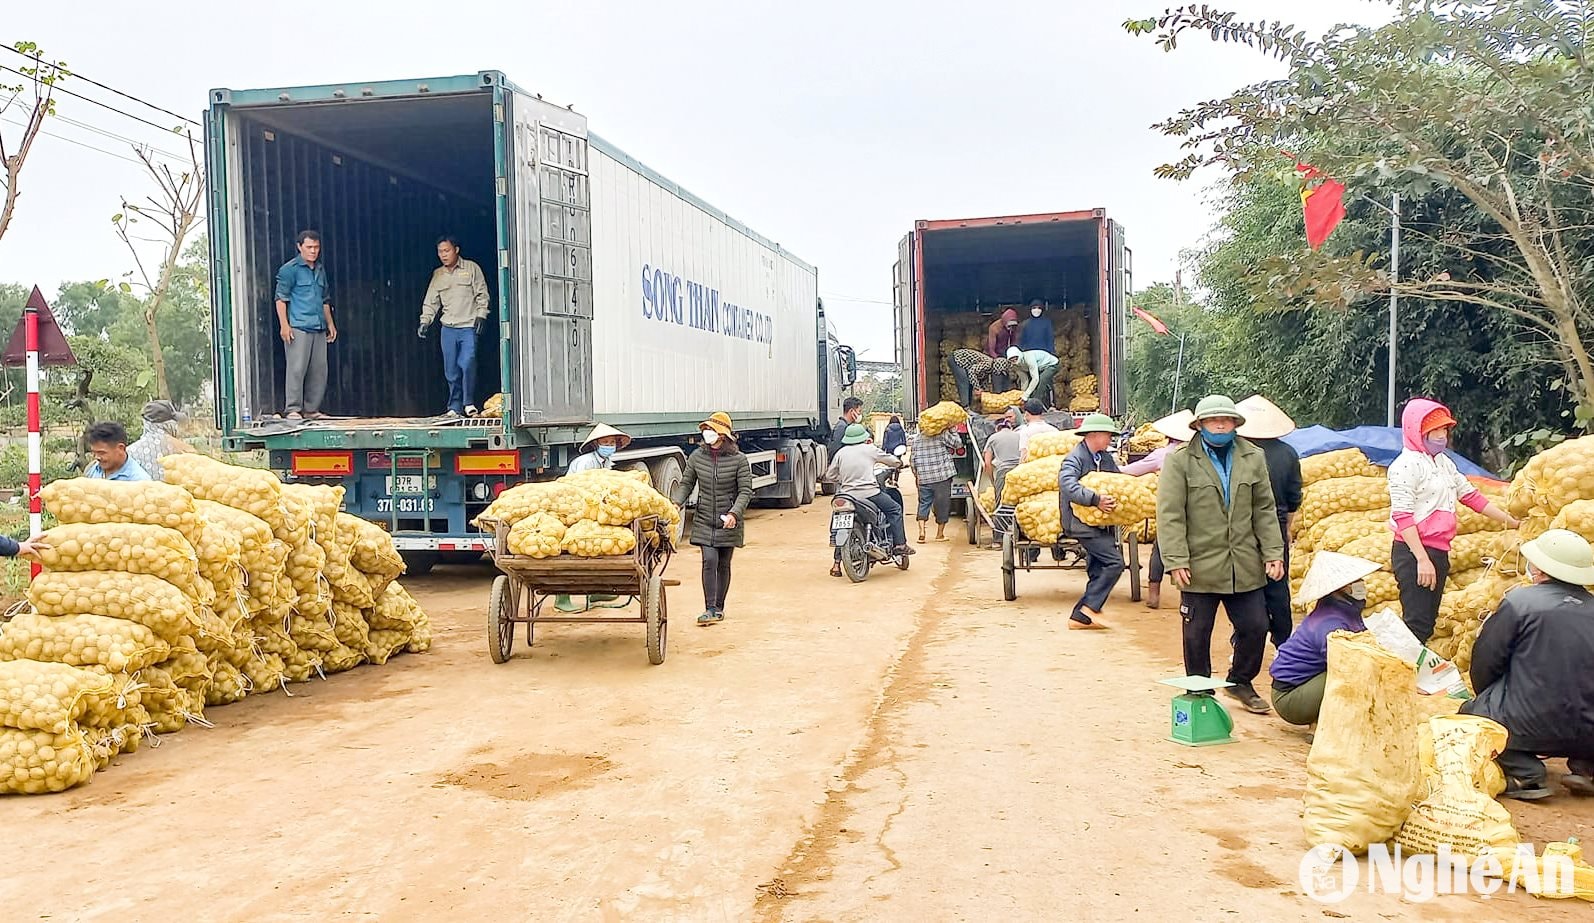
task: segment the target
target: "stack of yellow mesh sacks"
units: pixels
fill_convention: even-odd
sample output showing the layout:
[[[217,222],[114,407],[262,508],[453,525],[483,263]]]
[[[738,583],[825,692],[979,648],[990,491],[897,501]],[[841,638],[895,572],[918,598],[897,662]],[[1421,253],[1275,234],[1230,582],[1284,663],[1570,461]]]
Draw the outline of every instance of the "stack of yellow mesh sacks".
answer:
[[[940,328],[931,334],[936,338],[937,355],[924,358],[928,361],[933,361],[939,372],[939,385],[936,395],[937,400],[956,402],[959,398],[955,378],[951,370],[950,361],[952,353],[958,349],[974,349],[984,354],[986,347],[986,337],[992,319],[975,314],[944,315],[933,311],[931,317],[940,319]]]
[[[1091,374],[1094,368],[1091,353],[1091,331],[1088,305],[1076,304],[1069,308],[1052,314],[1053,324],[1056,340],[1054,353],[1060,362],[1056,378],[1057,383],[1070,382],[1076,378]]]
[[[1070,380],[1070,386],[1071,396],[1069,404],[1069,410],[1076,413],[1093,412],[1100,408],[1100,399],[1098,391],[1098,379],[1096,375],[1090,374],[1077,377]]]
[[[1023,463],[1008,473],[1001,502],[1015,506],[1015,516],[1026,538],[1045,544],[1055,544],[1062,533],[1058,476],[1063,459],[1082,441],[1073,431],[1034,435],[1027,441]],[[1115,473],[1097,472],[1085,475],[1081,480],[1082,485],[1100,494],[1113,497],[1119,505],[1110,513],[1074,505],[1074,514],[1085,524],[1100,526],[1119,526],[1134,529],[1143,539],[1155,536],[1155,513],[1158,476],[1153,474],[1138,477]]]
[[[648,527],[640,530],[643,541],[659,543],[668,541],[681,517],[672,502],[651,487],[646,470],[622,471],[599,469],[571,474],[554,481],[521,485],[504,492],[475,521],[488,527],[500,523],[509,528],[506,546],[509,554],[535,558],[553,558],[562,554],[591,558],[629,554],[637,548],[638,521],[645,521]]]
[[[1292,594],[1297,592],[1315,551],[1335,551],[1379,562],[1385,568],[1367,578],[1369,613],[1385,607],[1400,610],[1398,590],[1390,564],[1394,537],[1389,524],[1391,515],[1386,469],[1372,464],[1362,452],[1353,448],[1303,458],[1303,502],[1297,518],[1291,563]],[[1458,510],[1458,533],[1450,552],[1451,568],[1434,634],[1427,645],[1438,654],[1453,659],[1464,672],[1470,661],[1471,646],[1483,617],[1492,612],[1506,591],[1520,582],[1516,533],[1464,506]],[[1484,488],[1485,494],[1499,503],[1504,495],[1496,488]],[[1297,617],[1307,610],[1297,606]]]
[[[38,794],[62,791],[84,783],[118,753],[135,749],[139,739],[137,692],[126,689],[125,679],[101,669],[81,668],[59,662],[21,659],[0,662],[0,794]]]

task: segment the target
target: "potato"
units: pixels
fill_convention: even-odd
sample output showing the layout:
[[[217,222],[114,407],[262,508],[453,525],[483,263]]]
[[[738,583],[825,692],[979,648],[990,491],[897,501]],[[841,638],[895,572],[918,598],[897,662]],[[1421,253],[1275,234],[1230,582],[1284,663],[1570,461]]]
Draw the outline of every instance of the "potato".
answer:
[[[97,765],[89,743],[82,732],[76,729],[58,733],[0,728],[0,793],[39,794],[64,791],[87,782],[92,777]]]
[[[136,622],[96,615],[47,616],[32,612],[24,612],[0,626],[0,660],[28,660],[66,664],[77,667],[94,668],[111,673],[135,672],[167,658],[171,652],[170,646],[148,628]]]
[[[135,622],[148,628],[162,641],[172,643],[183,637],[193,637],[201,631],[202,624],[193,605],[181,591],[157,577],[141,574],[129,574],[95,571],[77,572],[47,572],[34,579],[28,590],[28,600],[41,615],[68,616],[88,613]]]

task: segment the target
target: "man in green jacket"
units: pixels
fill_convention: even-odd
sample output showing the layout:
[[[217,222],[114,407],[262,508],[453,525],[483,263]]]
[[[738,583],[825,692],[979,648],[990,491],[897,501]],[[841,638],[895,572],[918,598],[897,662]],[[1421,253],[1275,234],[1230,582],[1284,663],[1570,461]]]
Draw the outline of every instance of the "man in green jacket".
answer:
[[[1211,638],[1220,602],[1234,628],[1234,653],[1227,679],[1232,685],[1224,691],[1253,713],[1264,714],[1271,710],[1252,685],[1261,670],[1268,629],[1263,589],[1269,579],[1283,579],[1283,547],[1269,475],[1262,451],[1234,433],[1246,421],[1229,396],[1211,395],[1198,403],[1191,426],[1197,437],[1167,456],[1160,476],[1157,513],[1158,542],[1167,572],[1182,592],[1183,654],[1187,675],[1211,676]]]

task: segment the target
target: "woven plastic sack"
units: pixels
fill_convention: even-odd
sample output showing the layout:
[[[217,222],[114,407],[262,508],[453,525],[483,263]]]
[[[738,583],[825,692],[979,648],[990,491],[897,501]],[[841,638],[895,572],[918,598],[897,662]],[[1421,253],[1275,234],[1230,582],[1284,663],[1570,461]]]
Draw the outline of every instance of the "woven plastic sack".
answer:
[[[1064,460],[1062,456],[1049,456],[1020,464],[1009,472],[1005,478],[1002,495],[1002,503],[1015,506],[1030,497],[1049,492],[1055,494],[1058,490],[1058,477],[1061,464]]]
[[[265,521],[276,535],[296,526],[281,504],[281,481],[270,471],[230,465],[199,454],[177,454],[162,459],[165,482],[185,488],[197,499],[213,501],[251,514]]]
[[[591,520],[581,520],[568,529],[561,543],[562,551],[578,557],[594,558],[628,554],[636,548],[636,537],[631,528],[601,525]]]
[[[1333,845],[1357,855],[1365,854],[1370,844],[1388,841],[1401,828],[1411,808],[1423,796],[1418,728],[1433,716],[1455,713],[1461,701],[1444,695],[1425,696],[1416,691],[1416,667],[1388,652],[1366,635],[1335,631],[1328,639],[1328,674],[1322,707],[1308,760],[1303,822],[1308,846]]]
[[[1303,487],[1325,480],[1349,477],[1381,477],[1387,472],[1372,463],[1359,448],[1347,448],[1340,450],[1303,457],[1300,461]]]
[[[1486,851],[1513,852],[1520,839],[1512,824],[1510,813],[1492,797],[1504,788],[1504,780],[1497,768],[1490,774],[1494,756],[1504,749],[1509,734],[1504,727],[1487,718],[1462,715],[1434,717],[1419,729],[1420,759],[1425,797],[1410,812],[1394,839],[1408,853],[1436,854],[1443,845],[1470,864]]]
[[[28,590],[28,600],[40,614],[55,616],[97,614],[128,620],[146,626],[162,640],[169,643],[181,637],[198,635],[201,624],[189,599],[177,588],[154,576],[103,572],[47,572],[34,579]]]
[[[1155,474],[1136,476],[1106,472],[1091,472],[1081,478],[1081,485],[1101,495],[1112,497],[1118,504],[1112,512],[1105,512],[1096,507],[1087,507],[1072,503],[1073,512],[1080,521],[1093,526],[1138,526],[1148,520],[1154,520],[1156,513],[1158,478]]]
[[[214,589],[200,577],[196,556],[190,544],[176,531],[162,527],[137,524],[68,524],[49,530],[44,534],[51,547],[39,555],[45,570],[55,572],[109,571],[158,577],[181,590],[196,605],[209,605],[214,599]]]
[[[924,436],[935,437],[968,421],[968,415],[966,410],[954,402],[942,401],[920,413],[917,423],[918,431]],[[985,411],[991,413],[999,412],[1010,405],[1004,403],[1001,407]],[[984,402],[989,395],[981,395]]]
[[[510,529],[507,540],[509,554],[541,559],[556,557],[561,553],[561,544],[567,529],[560,519],[552,514],[539,512],[521,519]]]
[[[93,703],[95,699],[113,695],[114,686],[112,678],[104,674],[63,664],[22,660],[0,662],[0,726],[65,734]]]
[[[1043,432],[1031,436],[1026,444],[1023,461],[1027,462],[1054,456],[1066,456],[1082,442],[1082,437],[1075,432]]]
[[[533,513],[544,512],[554,515],[567,525],[592,517],[588,498],[579,488],[568,483],[556,481],[520,485],[503,492],[474,522],[478,524],[502,522],[510,526]]]
[[[146,627],[135,622],[96,615],[47,616],[32,612],[25,612],[0,625],[0,661],[25,660],[58,663],[116,673],[134,672],[163,660],[170,655],[170,647]]]
[[[62,524],[108,524],[115,523],[154,525],[176,530],[197,549],[202,535],[192,494],[180,487],[151,481],[133,482],[83,478],[56,480],[41,489],[40,497],[48,511]]]
[[[61,733],[0,728],[0,794],[40,794],[60,792],[88,782],[97,768],[90,744],[81,732],[75,728]]]
[[[1017,504],[1015,511],[1016,520],[1025,537],[1031,540],[1045,544],[1055,544],[1060,538],[1061,528],[1060,495],[1055,491],[1038,494]]]

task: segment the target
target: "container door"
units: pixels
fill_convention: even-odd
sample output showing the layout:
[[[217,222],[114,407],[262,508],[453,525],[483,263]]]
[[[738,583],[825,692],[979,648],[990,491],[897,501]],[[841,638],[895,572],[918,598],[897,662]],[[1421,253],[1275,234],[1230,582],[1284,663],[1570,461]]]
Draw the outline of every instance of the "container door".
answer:
[[[1106,237],[1104,251],[1106,262],[1107,291],[1106,332],[1109,338],[1107,348],[1103,350],[1111,366],[1102,374],[1103,406],[1107,412],[1117,415],[1126,411],[1126,394],[1123,386],[1128,305],[1132,297],[1132,269],[1122,226],[1116,221],[1105,221]]]
[[[508,146],[507,184],[513,207],[509,244],[501,258],[509,261],[514,279],[509,289],[513,374],[512,418],[517,425],[530,426],[589,422],[593,417],[591,350],[592,291],[591,218],[587,130],[584,116],[517,92],[507,95],[513,129]]]
[[[915,420],[921,404],[919,389],[920,373],[917,346],[917,325],[915,289],[914,244],[915,233],[910,233],[899,243],[899,257],[893,268],[893,295],[895,334],[895,361],[900,371],[904,405],[901,409],[906,420]]]

